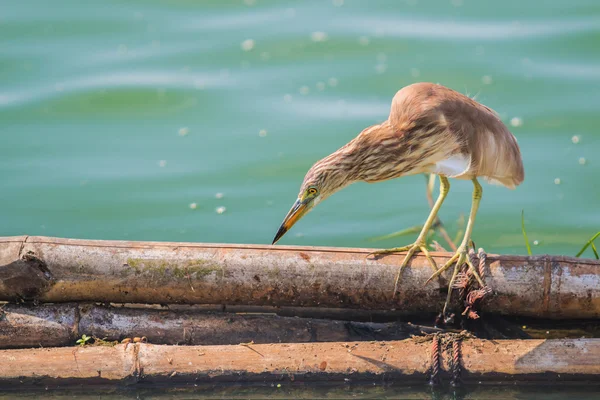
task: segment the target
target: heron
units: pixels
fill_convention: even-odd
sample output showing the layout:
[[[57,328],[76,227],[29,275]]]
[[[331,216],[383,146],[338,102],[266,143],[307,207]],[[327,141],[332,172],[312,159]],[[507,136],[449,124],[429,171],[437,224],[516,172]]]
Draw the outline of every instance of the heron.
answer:
[[[514,189],[525,180],[521,152],[516,139],[494,110],[461,93],[439,84],[419,82],[401,88],[393,97],[388,118],[383,122],[366,128],[352,140],[331,154],[316,162],[305,175],[297,199],[285,217],[273,240],[274,245],[301,218],[330,195],[353,183],[361,181],[372,183],[422,173],[437,174],[440,182],[439,195],[415,242],[411,245],[376,251],[370,255],[379,255],[398,252],[406,252],[397,274],[394,285],[394,296],[397,292],[402,271],[415,253],[422,252],[434,270],[427,283],[454,265],[455,269],[450,282],[448,296],[459,268],[466,263],[480,285],[485,286],[481,277],[468,256],[468,249],[482,194],[482,187],[478,181],[480,177],[491,183]],[[448,261],[441,268],[437,267],[426,246],[426,238],[450,189],[450,178],[472,181],[473,187],[471,208],[462,242]]]

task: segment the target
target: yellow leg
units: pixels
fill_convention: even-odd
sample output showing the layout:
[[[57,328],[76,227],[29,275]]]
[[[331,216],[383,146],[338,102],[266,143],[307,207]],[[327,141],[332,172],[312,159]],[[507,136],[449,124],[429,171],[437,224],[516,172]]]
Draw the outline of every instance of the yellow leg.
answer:
[[[405,268],[413,254],[420,251],[425,255],[433,269],[437,272],[437,266],[434,260],[432,259],[426,246],[426,237],[436,219],[439,210],[449,191],[450,185],[447,177],[440,175],[440,193],[419,235],[414,244],[406,246],[382,250],[371,253],[370,255],[378,255],[406,251],[408,251],[400,267],[395,280],[394,289],[394,294],[397,293],[402,271]]]
[[[482,197],[482,188],[476,178],[472,180],[474,187],[471,211],[469,217],[463,241],[453,256],[444,266],[439,269],[428,279],[427,283],[455,264],[455,270],[453,274],[453,279],[454,279],[460,266],[466,263],[473,274],[481,286],[485,286],[477,270],[472,264],[468,255],[468,247],[480,201]],[[453,282],[450,282],[449,293],[452,289],[451,286]]]

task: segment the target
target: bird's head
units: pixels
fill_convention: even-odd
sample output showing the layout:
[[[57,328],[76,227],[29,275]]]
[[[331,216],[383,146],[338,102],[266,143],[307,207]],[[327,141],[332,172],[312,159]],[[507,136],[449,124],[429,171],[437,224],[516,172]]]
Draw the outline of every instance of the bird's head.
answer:
[[[299,220],[320,202],[345,186],[352,182],[343,154],[336,152],[314,164],[307,173],[301,186],[297,199],[284,219],[274,238],[273,245]]]

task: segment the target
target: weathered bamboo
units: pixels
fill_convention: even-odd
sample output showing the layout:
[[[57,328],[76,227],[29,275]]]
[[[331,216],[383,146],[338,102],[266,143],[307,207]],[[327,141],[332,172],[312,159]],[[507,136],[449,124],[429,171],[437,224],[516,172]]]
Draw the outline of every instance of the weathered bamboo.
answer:
[[[240,313],[209,311],[203,306],[173,306],[165,308],[143,305],[108,307],[103,305],[72,303],[34,305],[8,304],[0,306],[0,349],[15,348],[70,346],[84,334],[109,341],[119,341],[124,338],[145,337],[151,344],[196,345],[222,345],[248,342],[261,343],[288,343],[342,341],[399,340],[415,336],[444,332],[430,325],[435,321],[430,316],[419,318],[425,325],[399,321],[386,315],[378,322],[331,319],[333,309],[325,320],[318,312],[315,317],[298,317],[306,308],[292,308],[283,311],[288,317],[280,315],[279,310],[256,306],[252,309],[233,307],[244,311]],[[496,316],[489,315],[477,324],[469,324],[470,331],[477,337],[491,339],[526,339],[600,338],[600,324],[593,320],[524,320],[520,318],[519,323]]]
[[[332,307],[337,308],[394,309],[413,314],[423,312],[439,312],[444,300],[444,278],[424,286],[432,271],[422,255],[415,257],[403,274],[399,295],[393,300],[394,278],[403,255],[391,255],[375,260],[367,257],[369,249],[324,248],[247,245],[97,241],[22,236],[0,239],[0,300],[35,299],[44,302],[96,301],[107,302],[225,304]],[[600,318],[600,261],[553,256],[489,256],[485,280],[496,294],[481,307],[486,311],[505,314],[553,318]],[[448,259],[449,253],[432,253],[439,265]]]
[[[56,348],[0,351],[0,385],[28,384],[109,383],[140,381],[147,383],[175,382],[256,381],[301,381],[355,379],[399,380],[406,382],[425,382],[431,374],[431,341],[407,339],[403,341],[381,342],[344,342],[289,344],[261,344],[218,346],[169,346],[145,344],[118,345],[113,347]],[[476,381],[552,381],[597,380],[600,373],[600,339],[576,339],[572,340],[504,340],[498,341],[464,340],[455,348],[460,348],[460,378],[463,382]],[[447,380],[452,370],[452,354],[442,348],[439,377]]]
[[[110,341],[119,341],[125,338],[144,337],[153,344],[220,345],[252,342],[257,343],[281,343],[388,340],[399,340],[442,330],[405,323],[371,323],[302,318],[281,317],[274,315],[241,315],[221,313],[192,312],[99,306],[90,304],[84,305],[66,303],[34,306],[7,304],[0,311],[0,348],[52,347],[73,345],[82,334]]]

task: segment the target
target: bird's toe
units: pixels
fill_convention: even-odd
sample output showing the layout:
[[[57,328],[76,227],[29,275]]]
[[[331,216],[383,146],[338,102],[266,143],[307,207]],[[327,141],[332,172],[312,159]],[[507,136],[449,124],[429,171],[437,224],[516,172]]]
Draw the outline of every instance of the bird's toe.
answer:
[[[405,246],[379,250],[371,252],[372,253],[367,254],[367,258],[373,256],[373,258],[377,259],[385,255],[402,252],[409,251],[416,245],[414,243],[413,245],[409,245]]]

